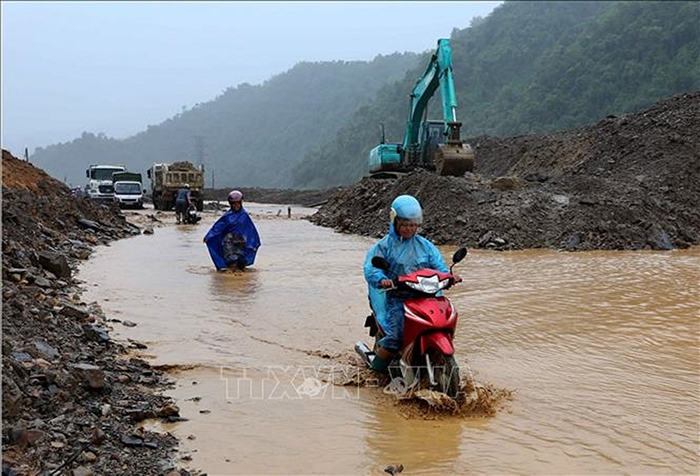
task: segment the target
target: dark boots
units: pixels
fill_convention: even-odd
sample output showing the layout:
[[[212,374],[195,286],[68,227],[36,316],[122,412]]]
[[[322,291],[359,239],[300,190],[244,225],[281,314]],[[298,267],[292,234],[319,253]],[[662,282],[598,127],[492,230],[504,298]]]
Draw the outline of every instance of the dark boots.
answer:
[[[371,368],[373,370],[382,373],[387,373],[389,365],[393,359],[394,355],[392,352],[380,346],[377,346],[374,358],[372,361]]]

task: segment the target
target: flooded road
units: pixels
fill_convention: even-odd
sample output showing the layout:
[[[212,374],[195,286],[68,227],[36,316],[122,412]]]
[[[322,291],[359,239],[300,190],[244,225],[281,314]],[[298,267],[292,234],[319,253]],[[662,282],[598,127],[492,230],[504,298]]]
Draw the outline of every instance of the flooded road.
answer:
[[[214,217],[206,214],[200,225],[158,228],[153,236],[143,235],[99,248],[78,274],[86,283],[85,301],[99,301],[108,317],[137,323],[132,329],[115,323],[114,338],[132,338],[149,345],[140,355],[155,365],[175,365],[176,388],[170,390],[188,421],[161,427],[179,437],[194,466],[212,474],[381,473],[388,464],[404,464],[404,474],[558,474],[609,473],[698,474],[700,429],[700,249],[670,252],[630,252],[558,253],[552,251],[494,252],[474,251],[456,268],[465,281],[448,293],[461,315],[456,342],[458,362],[468,361],[478,380],[516,391],[504,410],[491,418],[406,419],[381,396],[382,389],[320,385],[316,377],[347,361],[357,340],[369,341],[363,326],[368,307],[360,264],[374,239],[338,234],[300,219],[275,216],[280,207],[245,204],[253,214],[263,243],[254,267],[242,274],[216,273],[201,241]],[[313,210],[293,209],[294,218]],[[448,259],[455,247],[441,248]]]

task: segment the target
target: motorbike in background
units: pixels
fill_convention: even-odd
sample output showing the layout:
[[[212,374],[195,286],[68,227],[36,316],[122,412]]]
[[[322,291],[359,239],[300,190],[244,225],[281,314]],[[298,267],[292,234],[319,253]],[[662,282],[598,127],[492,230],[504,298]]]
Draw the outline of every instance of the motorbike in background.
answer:
[[[196,206],[192,203],[187,210],[184,215],[183,224],[197,224],[203,217],[198,216]]]
[[[424,268],[394,279],[394,286],[386,292],[408,292],[409,297],[404,301],[404,333],[402,349],[392,360],[388,367],[393,386],[402,392],[426,388],[443,393],[455,399],[461,391],[459,369],[454,356],[453,340],[459,314],[447,297],[442,296],[441,291],[448,289],[454,284],[453,266],[464,259],[467,254],[467,248],[463,247],[455,251],[449,273],[445,273],[432,269]],[[370,350],[364,342],[358,341],[354,348],[369,368],[376,354],[377,342],[385,335],[373,311],[364,324],[369,328],[369,335],[375,337],[374,350]],[[378,269],[389,270],[389,263],[383,257],[374,257],[371,264]]]

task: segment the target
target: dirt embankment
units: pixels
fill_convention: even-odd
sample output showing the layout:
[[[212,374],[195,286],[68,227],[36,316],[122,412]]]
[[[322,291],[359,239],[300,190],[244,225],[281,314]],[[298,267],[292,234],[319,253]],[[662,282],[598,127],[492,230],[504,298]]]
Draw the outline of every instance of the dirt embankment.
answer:
[[[144,361],[127,357],[127,346],[111,341],[108,331],[112,325],[134,325],[129,322],[106,318],[97,304],[80,301],[81,290],[74,274],[77,261],[89,258],[94,246],[140,233],[140,229],[126,222],[116,206],[98,205],[86,199],[74,199],[67,187],[28,163],[19,160],[3,149],[2,220],[2,416],[3,474],[190,474],[185,470],[176,470],[173,460],[177,442],[175,437],[144,432],[137,428],[138,422],[146,418],[178,419],[178,410],[171,400],[156,393],[168,385],[167,378]],[[130,346],[144,348],[143,344],[131,341]]]
[[[474,172],[461,177],[441,177],[426,171],[416,171],[398,179],[382,180],[367,178],[338,192],[310,219],[314,223],[345,232],[379,237],[388,231],[389,204],[399,194],[413,194],[422,202],[425,219],[422,234],[440,244],[454,244],[497,249],[547,248],[573,250],[671,249],[700,244],[700,92],[679,95],[658,103],[647,110],[621,117],[610,117],[592,126],[545,136],[525,136],[508,138],[478,137],[471,141],[476,153],[477,164]]]

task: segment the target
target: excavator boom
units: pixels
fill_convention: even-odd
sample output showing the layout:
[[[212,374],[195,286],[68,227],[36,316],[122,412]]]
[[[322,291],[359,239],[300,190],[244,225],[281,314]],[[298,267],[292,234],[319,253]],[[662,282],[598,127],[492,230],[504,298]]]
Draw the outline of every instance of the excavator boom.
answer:
[[[416,83],[410,94],[409,112],[402,144],[381,144],[370,152],[370,172],[375,174],[399,169],[406,170],[416,167],[420,167],[435,170],[437,174],[460,176],[474,168],[474,154],[471,148],[460,139],[461,124],[457,119],[457,102],[453,74],[451,48],[447,39],[439,39],[437,48],[423,74]],[[443,121],[424,121],[428,103],[438,88],[440,89]]]

